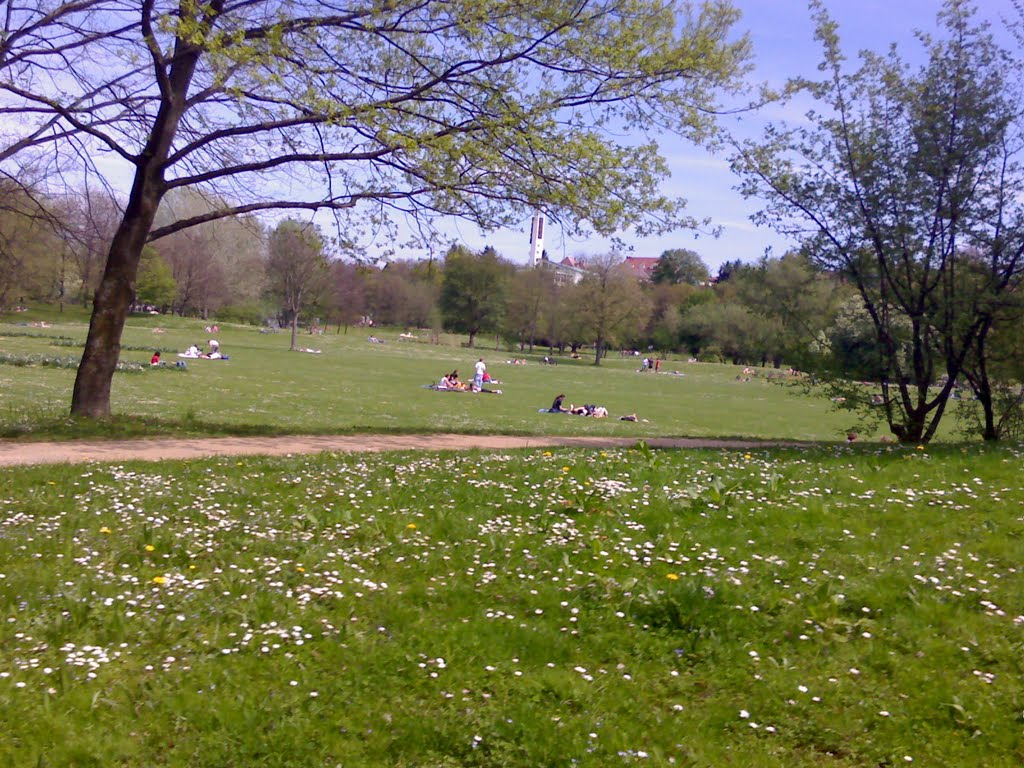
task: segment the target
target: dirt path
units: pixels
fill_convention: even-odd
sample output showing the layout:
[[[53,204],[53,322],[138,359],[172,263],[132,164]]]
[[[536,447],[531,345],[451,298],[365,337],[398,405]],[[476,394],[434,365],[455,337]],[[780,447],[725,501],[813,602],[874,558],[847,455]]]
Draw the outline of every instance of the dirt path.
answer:
[[[0,467],[65,463],[177,460],[221,456],[309,454],[323,452],[373,452],[407,450],[495,450],[565,446],[626,447],[637,444],[639,438],[477,435],[434,434],[430,435],[374,435],[187,438],[156,438],[133,440],[45,442],[0,441]],[[651,447],[750,449],[767,446],[764,442],[741,440],[717,440],[681,438],[645,438]],[[774,447],[797,443],[772,443]]]

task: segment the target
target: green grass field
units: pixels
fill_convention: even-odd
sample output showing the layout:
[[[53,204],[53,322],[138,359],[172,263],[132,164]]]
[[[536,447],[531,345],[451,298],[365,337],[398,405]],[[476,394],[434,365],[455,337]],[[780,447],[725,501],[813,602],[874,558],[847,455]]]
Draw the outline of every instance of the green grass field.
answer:
[[[829,449],[693,452],[633,450],[305,457],[4,470],[0,538],[0,764],[16,766],[523,766],[962,766],[1011,767],[1023,763],[1024,531],[1020,452],[1006,448],[915,450],[843,446]]]
[[[640,361],[613,354],[597,369],[588,355],[579,360],[561,358],[557,367],[538,364],[545,350],[538,350],[524,367],[505,363],[521,353],[495,349],[493,340],[474,350],[461,347],[458,338],[446,338],[443,345],[428,344],[426,334],[414,341],[400,340],[397,331],[372,331],[388,343],[370,344],[365,328],[300,338],[300,346],[321,349],[320,355],[288,352],[288,333],[265,334],[252,327],[221,327],[218,337],[230,361],[189,361],[185,373],[169,368],[115,374],[112,408],[123,420],[98,429],[98,434],[115,436],[167,432],[201,434],[223,432],[332,433],[378,431],[657,436],[733,436],[793,440],[842,440],[853,421],[849,414],[836,412],[830,402],[766,380],[767,368],[747,382],[736,380],[740,370],[732,366],[666,360],[661,375],[636,373]],[[89,425],[67,423],[74,369],[0,364],[0,434],[50,436],[89,434]],[[70,323],[51,313],[49,329],[15,324],[32,319],[7,315],[8,324],[0,324],[0,352],[10,356],[79,357],[87,328],[80,313],[69,314]],[[161,348],[168,363],[191,343],[206,344],[202,321],[165,317],[131,318],[124,334],[122,360],[147,364],[153,348]],[[442,394],[422,388],[456,367],[468,379],[477,356],[483,356],[503,395]],[[613,418],[604,420],[537,414],[563,391],[567,402],[606,405]],[[613,417],[635,413],[647,422],[624,423]],[[945,437],[952,435],[952,418],[947,418]]]

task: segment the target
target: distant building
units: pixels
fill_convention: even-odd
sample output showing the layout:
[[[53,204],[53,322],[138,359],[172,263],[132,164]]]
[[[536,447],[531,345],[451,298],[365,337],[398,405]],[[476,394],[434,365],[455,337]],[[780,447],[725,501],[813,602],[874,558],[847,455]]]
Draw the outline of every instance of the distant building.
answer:
[[[579,283],[582,278],[586,274],[586,270],[579,266],[578,260],[568,257],[557,263],[549,260],[546,252],[544,252],[538,267],[549,271],[553,273],[556,283],[560,285],[573,284]]]
[[[643,257],[626,257],[624,263],[627,268],[640,280],[650,282],[655,268],[659,262],[659,258]]]
[[[530,240],[530,258],[528,263],[533,267],[537,267],[544,257],[544,239],[545,217],[544,212],[536,211],[532,221]]]

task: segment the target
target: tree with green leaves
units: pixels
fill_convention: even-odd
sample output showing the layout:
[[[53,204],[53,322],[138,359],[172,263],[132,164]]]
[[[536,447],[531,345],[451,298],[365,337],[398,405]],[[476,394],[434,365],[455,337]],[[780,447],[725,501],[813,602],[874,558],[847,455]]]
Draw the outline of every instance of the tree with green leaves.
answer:
[[[540,336],[549,316],[556,311],[557,301],[557,293],[554,275],[550,270],[539,268],[527,268],[516,271],[509,281],[503,317],[503,328],[506,339],[511,343],[518,343],[521,351],[527,344],[532,354],[536,340]]]
[[[611,252],[588,259],[586,276],[569,290],[566,302],[573,312],[566,322],[569,332],[575,340],[594,344],[595,350],[594,366],[600,365],[608,347],[639,335],[647,321],[651,310],[650,302],[635,277],[624,265],[621,255]]]
[[[959,275],[1006,166],[1006,143],[1017,144],[1011,127],[1020,112],[1005,72],[1014,70],[1009,53],[998,46],[967,0],[947,0],[939,15],[942,37],[921,36],[927,59],[918,69],[908,66],[893,47],[884,55],[865,52],[857,70],[848,73],[836,26],[820,2],[811,3],[824,56],[821,81],[802,80],[797,85],[818,103],[805,125],[771,124],[762,140],[743,143],[733,165],[744,176],[744,192],[761,196],[768,202],[760,218],[782,232],[805,241],[805,251],[824,268],[852,281],[871,320],[882,352],[881,398],[889,429],[901,442],[925,442],[934,436],[955,383],[986,319],[972,296],[959,295]],[[995,269],[989,291],[1005,291],[1014,270]],[[909,322],[909,354],[905,354],[897,327]]]
[[[666,171],[654,138],[668,131],[699,141],[707,135],[720,94],[736,85],[744,70],[749,44],[731,30],[739,14],[724,0],[665,4],[657,0],[577,0],[567,3],[538,3],[521,0],[356,0],[342,5],[326,0],[139,0],[82,0],[74,3],[45,0],[37,12],[11,6],[15,25],[31,25],[31,33],[7,38],[3,54],[21,65],[0,70],[6,113],[25,117],[17,151],[75,159],[78,174],[105,174],[115,163],[95,164],[97,156],[114,157],[133,179],[123,215],[110,247],[72,397],[72,413],[99,418],[110,413],[110,386],[143,245],[199,223],[260,210],[296,209],[333,212],[343,244],[355,248],[365,236],[394,234],[396,221],[414,220],[414,231],[428,232],[438,217],[459,216],[488,229],[517,224],[539,204],[570,231],[651,233],[692,223],[679,201],[659,190]],[[168,191],[194,187],[226,202],[220,208],[158,227],[155,214]]]
[[[656,285],[661,283],[698,285],[709,281],[709,271],[707,266],[696,252],[692,250],[679,248],[666,250],[660,256],[652,272],[651,279]]]
[[[172,306],[177,294],[177,285],[171,268],[156,249],[147,246],[143,253],[136,285],[136,302],[142,304],[164,308]]]
[[[774,356],[780,330],[777,322],[756,315],[740,302],[733,300],[720,300],[690,308],[683,314],[681,331],[687,337],[696,341],[695,345],[701,354],[721,357],[734,364],[763,364]]]
[[[844,295],[851,293],[834,276],[823,272],[802,254],[790,253],[780,258],[765,258],[759,263],[739,272],[721,288],[723,292],[733,294],[750,312],[769,321],[779,332],[772,344],[771,362],[778,368],[783,362],[795,367],[806,368],[812,356],[810,350],[813,343],[830,324]]]
[[[468,346],[473,348],[477,334],[495,332],[499,330],[503,314],[506,290],[514,272],[513,266],[500,258],[493,248],[487,248],[477,254],[462,246],[453,246],[446,254],[439,301],[439,306],[445,326],[449,331],[468,334]]]
[[[663,283],[652,285],[648,293],[651,304],[650,318],[644,332],[648,344],[652,344],[660,350],[666,351],[678,349],[681,341],[682,319],[681,307],[690,299],[694,293],[702,289],[684,283],[676,284]]]
[[[1024,316],[1024,297],[1020,292],[1021,274],[1012,278],[1008,289],[991,291],[990,286],[999,284],[998,275],[993,275],[993,268],[1005,268],[1014,263],[1019,271],[1024,250],[1024,220],[1018,219],[1015,223],[1003,228],[1003,236],[985,252],[976,252],[968,269],[962,271],[959,279],[967,283],[961,290],[971,291],[977,299],[977,310],[983,319],[974,345],[964,362],[963,375],[975,399],[969,403],[961,403],[960,413],[961,421],[971,426],[973,432],[986,440],[997,440],[1005,437],[1024,438],[1024,346],[1019,333]],[[1000,258],[992,251],[1010,247],[1019,254],[1013,259]]]
[[[297,331],[301,311],[314,294],[325,287],[328,274],[328,263],[324,251],[324,239],[318,227],[314,224],[293,219],[286,219],[278,224],[270,235],[268,243],[267,274],[271,291],[278,300],[291,330],[290,350],[294,351],[297,347]]]

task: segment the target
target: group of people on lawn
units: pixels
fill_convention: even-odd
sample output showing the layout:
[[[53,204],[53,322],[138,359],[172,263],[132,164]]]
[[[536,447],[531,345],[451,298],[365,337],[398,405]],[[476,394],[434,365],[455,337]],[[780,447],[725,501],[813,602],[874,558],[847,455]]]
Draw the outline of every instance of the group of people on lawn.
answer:
[[[487,389],[485,385],[491,383],[498,383],[488,374],[485,362],[481,356],[474,366],[474,375],[472,383],[468,384],[460,380],[457,369],[445,375],[431,388],[442,391],[465,391],[501,394],[501,390],[495,390]],[[570,404],[567,409],[564,405],[565,394],[558,394],[547,412],[552,413],[565,413],[582,416],[588,416],[596,418],[604,418],[610,416],[607,408],[598,405],[588,404],[577,406]],[[635,413],[620,417],[623,421],[639,421]]]
[[[207,343],[208,351],[202,351],[199,346],[193,344],[184,353],[178,353],[178,357],[189,359],[227,359],[220,351],[220,347],[219,342],[215,339],[210,339]],[[150,361],[151,366],[162,366],[161,353],[158,349],[154,353]]]
[[[549,413],[565,413],[582,416],[588,416],[596,418],[603,418],[608,416],[608,410],[604,407],[591,404],[586,404],[579,406],[571,405],[567,409],[564,405],[565,394],[560,394],[555,397],[551,407],[548,410]],[[635,413],[620,417],[620,420],[627,421],[639,421]]]
[[[207,343],[208,347],[208,351],[204,352],[197,345],[193,344],[183,353],[179,353],[178,357],[191,358],[214,359],[222,359],[223,355],[221,354],[219,342],[215,339],[210,339]]]
[[[488,389],[485,385],[493,383],[499,383],[490,376],[486,369],[486,365],[482,357],[474,366],[474,376],[472,382],[468,384],[460,380],[457,369],[442,377],[434,389],[449,391],[466,391],[501,394],[501,390]]]

